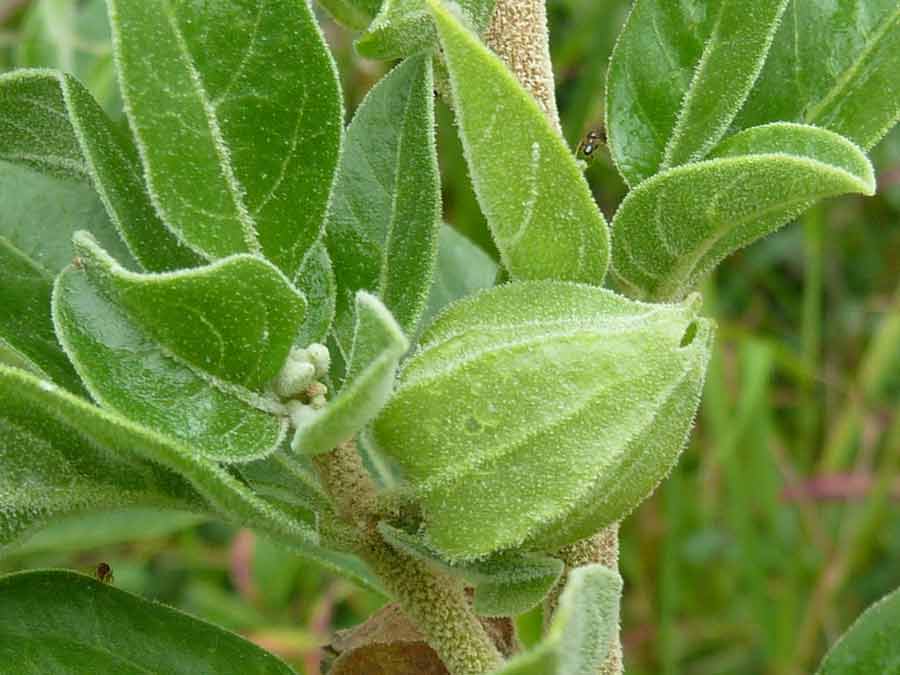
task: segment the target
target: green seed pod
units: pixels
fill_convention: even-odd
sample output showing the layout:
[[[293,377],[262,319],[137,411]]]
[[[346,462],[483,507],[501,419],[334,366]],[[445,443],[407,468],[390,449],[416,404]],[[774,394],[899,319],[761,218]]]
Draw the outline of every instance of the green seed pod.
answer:
[[[430,542],[451,559],[478,558],[502,549],[523,545],[531,550],[551,550],[590,535],[623,517],[649,495],[674,464],[686,440],[696,411],[713,336],[713,322],[699,318],[699,295],[679,304],[648,304],[630,300],[600,288],[565,282],[526,282],[497,287],[451,306],[423,336],[420,349],[403,370],[395,394],[373,424],[372,437],[380,451],[395,460],[421,502]]]

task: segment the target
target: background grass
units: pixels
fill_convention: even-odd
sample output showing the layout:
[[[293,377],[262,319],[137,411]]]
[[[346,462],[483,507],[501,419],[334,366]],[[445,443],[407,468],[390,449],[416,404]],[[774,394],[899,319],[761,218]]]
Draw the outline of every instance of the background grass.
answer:
[[[900,585],[900,288],[900,133],[896,130],[873,151],[880,184],[876,198],[849,197],[824,203],[775,235],[728,259],[704,288],[708,311],[720,322],[720,335],[699,419],[689,447],[670,480],[623,525],[621,568],[626,580],[623,637],[629,674],[810,673],[826,648],[868,604]],[[354,625],[383,601],[283,552],[264,539],[198,519],[143,511],[70,520],[37,537],[13,557],[0,561],[0,572],[39,566],[64,566],[88,571],[103,560],[112,566],[118,586],[187,610],[238,631],[276,651],[308,675],[319,673],[316,648],[333,629]],[[113,81],[102,0],[0,1],[0,67],[68,64],[90,85],[112,115],[122,114]],[[550,0],[552,45],[565,135],[572,146],[601,120],[605,72],[612,44],[630,3],[625,0]],[[491,244],[473,196],[448,110],[438,105],[446,220],[490,251]],[[384,71],[384,64],[357,60],[352,51],[352,35],[324,21],[340,67],[350,111]],[[587,172],[600,207],[611,216],[626,189],[605,154]],[[525,639],[535,636],[539,617],[527,617],[521,622]]]

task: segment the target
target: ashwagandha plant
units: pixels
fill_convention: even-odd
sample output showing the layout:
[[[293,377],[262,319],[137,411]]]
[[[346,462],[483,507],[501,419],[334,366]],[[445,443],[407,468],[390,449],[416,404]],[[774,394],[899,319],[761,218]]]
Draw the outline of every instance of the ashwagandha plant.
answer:
[[[631,190],[608,227],[581,172],[603,135],[595,132],[577,155],[560,138],[542,0],[320,0],[339,22],[360,32],[356,48],[362,56],[400,61],[370,92],[346,127],[338,75],[309,3],[298,0],[107,0],[116,69],[128,126],[115,124],[76,77],[51,70],[21,70],[0,76],[0,195],[31,190],[43,206],[4,218],[0,241],[0,545],[10,548],[37,529],[75,513],[144,505],[208,514],[255,530],[393,600],[361,632],[334,644],[333,675],[374,672],[529,675],[620,674],[616,526],[672,469],[691,429],[715,332],[695,288],[723,258],[784,225],[823,197],[876,190],[868,151],[900,116],[900,9],[895,0],[636,0],[610,60],[606,104],[608,149]],[[40,570],[0,577],[0,671],[11,673],[290,673],[280,660],[229,632],[76,573]],[[443,225],[433,118],[436,94],[452,106],[476,195],[500,254],[500,268]],[[821,673],[896,673],[900,600],[895,594],[870,610],[826,658]],[[546,634],[530,651],[518,647],[511,619],[543,603]],[[103,209],[88,208],[79,181],[92,187]],[[69,182],[41,183],[43,173]]]

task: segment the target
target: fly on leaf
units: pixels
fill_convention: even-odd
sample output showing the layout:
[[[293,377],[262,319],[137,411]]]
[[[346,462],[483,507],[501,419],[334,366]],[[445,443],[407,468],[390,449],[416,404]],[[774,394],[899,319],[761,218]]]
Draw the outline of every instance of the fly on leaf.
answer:
[[[596,159],[598,150],[606,145],[607,141],[607,136],[605,130],[601,128],[589,131],[579,144],[576,150],[576,158],[585,162],[590,163]]]
[[[114,578],[112,570],[109,564],[105,562],[101,562],[96,566],[95,575],[98,581],[102,583],[110,584],[113,582]]]

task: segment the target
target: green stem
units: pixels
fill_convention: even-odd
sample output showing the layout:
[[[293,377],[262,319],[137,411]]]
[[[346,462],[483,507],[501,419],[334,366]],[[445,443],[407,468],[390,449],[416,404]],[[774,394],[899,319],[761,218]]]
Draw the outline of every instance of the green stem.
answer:
[[[441,658],[451,675],[483,675],[501,666],[503,662],[501,655],[471,608],[463,584],[436,571],[423,562],[402,554],[389,546],[378,533],[376,527],[379,521],[388,514],[380,513],[376,487],[364,467],[355,445],[351,442],[314,459],[314,464],[339,516],[360,533],[354,551],[366,561]]]

